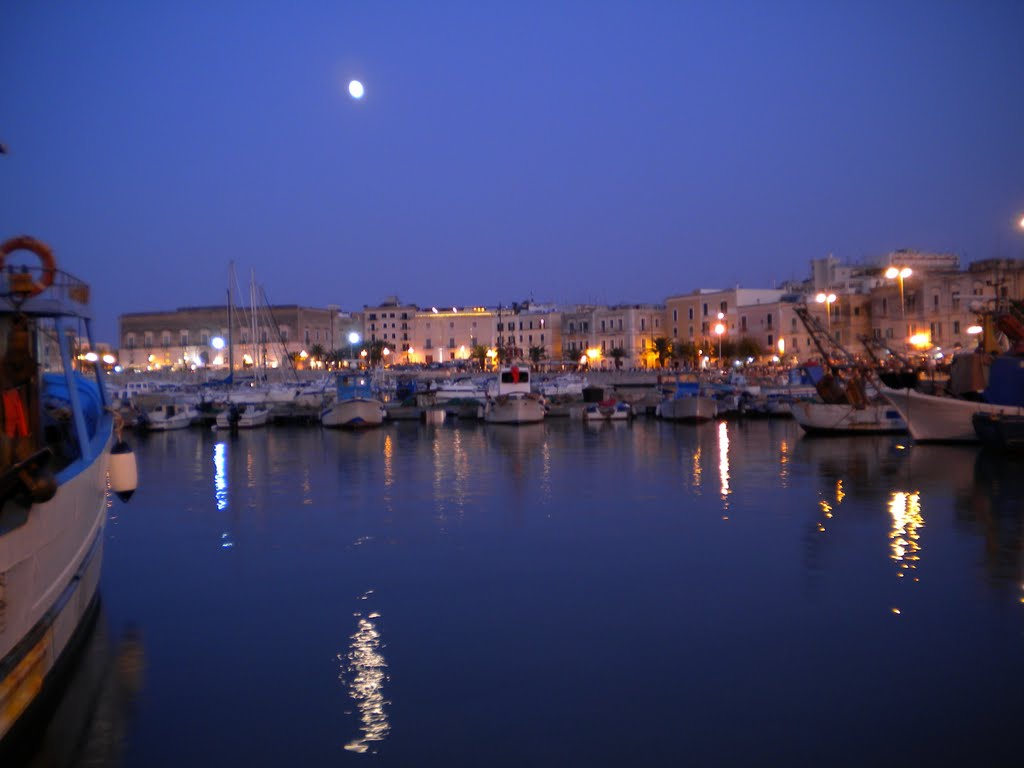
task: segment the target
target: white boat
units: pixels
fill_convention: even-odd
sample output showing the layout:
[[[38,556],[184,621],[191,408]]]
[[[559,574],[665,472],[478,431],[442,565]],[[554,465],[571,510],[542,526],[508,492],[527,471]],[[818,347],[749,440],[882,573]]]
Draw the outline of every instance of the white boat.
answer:
[[[531,370],[526,366],[512,365],[500,369],[494,394],[487,397],[484,409],[484,420],[490,423],[517,424],[536,423],[543,420],[545,413],[544,404],[541,398],[530,391]]]
[[[33,238],[19,237],[0,244],[0,269],[9,253],[25,249],[41,257],[42,270],[0,272],[0,332],[4,386],[1,402],[4,427],[0,440],[0,754],[19,740],[27,716],[45,696],[59,691],[58,665],[88,638],[97,609],[109,485],[123,499],[132,494],[137,476],[133,456],[122,442],[98,366],[86,366],[88,373],[71,370],[73,331],[91,328],[87,316],[88,286],[58,270],[48,247]],[[49,342],[59,347],[60,355],[40,353]]]
[[[163,431],[181,429],[189,427],[199,419],[199,413],[192,405],[171,404],[157,405],[143,410],[137,421],[137,427],[151,431]]]
[[[715,399],[701,393],[700,386],[698,382],[678,382],[672,395],[657,405],[656,415],[663,419],[673,421],[701,422],[713,419],[717,416],[718,405]]]
[[[430,390],[434,396],[435,402],[442,403],[454,400],[477,400],[482,403],[486,401],[488,394],[489,379],[477,379],[470,377],[458,378],[460,379],[437,381],[433,383]]]
[[[321,424],[325,427],[358,429],[378,426],[382,424],[386,415],[385,407],[382,401],[375,397],[368,374],[363,373],[340,374],[337,378],[337,389],[335,402],[321,413]]]
[[[807,434],[890,434],[907,432],[907,426],[898,409],[888,402],[870,402],[859,408],[849,403],[832,404],[816,401],[797,401],[790,405],[792,417]]]
[[[628,420],[634,415],[630,404],[614,398],[610,398],[597,403],[586,403],[583,409],[582,418],[587,421],[609,421]]]
[[[979,442],[973,423],[974,413],[997,414],[1011,416],[1024,416],[1024,406],[1000,405],[953,397],[924,394],[912,389],[895,389],[882,388],[881,392],[899,411],[906,422],[911,435],[917,442]]]
[[[912,437],[919,442],[979,442],[972,417],[977,413],[1010,417],[1024,416],[1024,356],[1012,354],[999,355],[993,358],[973,352],[966,352],[954,358],[951,368],[950,395],[937,395],[925,394],[913,389],[882,388],[881,392],[900,412],[907,424]]]
[[[231,403],[223,410],[217,414],[216,425],[218,429],[249,429],[264,426],[269,422],[270,411],[266,406],[253,403]]]
[[[574,373],[567,373],[535,383],[536,390],[546,398],[561,397],[582,397],[584,388],[588,386],[588,380],[586,376]]]

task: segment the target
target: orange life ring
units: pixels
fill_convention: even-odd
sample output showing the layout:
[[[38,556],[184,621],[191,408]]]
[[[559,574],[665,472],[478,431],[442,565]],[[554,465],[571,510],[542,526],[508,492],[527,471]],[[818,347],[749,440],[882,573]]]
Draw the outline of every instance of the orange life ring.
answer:
[[[37,295],[53,284],[56,274],[56,263],[51,249],[41,241],[29,236],[19,236],[8,240],[0,246],[0,268],[2,270],[6,257],[17,250],[28,250],[39,257],[42,267],[41,277],[37,280],[26,281],[28,288],[18,293],[25,293],[27,298]]]

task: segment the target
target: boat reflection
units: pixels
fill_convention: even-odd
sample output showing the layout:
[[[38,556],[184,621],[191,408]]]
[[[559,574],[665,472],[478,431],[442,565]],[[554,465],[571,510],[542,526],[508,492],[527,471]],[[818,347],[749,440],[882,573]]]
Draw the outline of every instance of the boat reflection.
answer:
[[[387,664],[380,651],[382,646],[378,625],[380,613],[370,612],[364,616],[357,611],[358,629],[351,637],[348,653],[337,655],[342,667],[338,678],[347,686],[349,695],[356,703],[359,713],[359,728],[361,735],[346,744],[345,750],[360,753],[373,752],[373,747],[387,737],[390,727],[386,708],[388,704],[383,695],[383,687],[387,679]]]
[[[102,766],[109,768],[122,762],[129,722],[143,683],[145,658],[141,637],[131,628],[115,641],[112,636],[106,615],[100,607],[77,658],[72,661],[65,689],[59,691],[60,699],[48,720],[39,731],[27,734],[14,754],[5,756],[1,764],[29,768],[70,768],[74,766]]]
[[[1020,601],[1024,603],[1024,562],[1021,555],[1024,550],[1024,463],[1018,458],[983,448],[978,452],[973,467],[973,482],[969,493],[959,496],[956,511],[958,523],[979,534],[984,539],[984,563],[991,579],[1002,582],[1021,583]]]

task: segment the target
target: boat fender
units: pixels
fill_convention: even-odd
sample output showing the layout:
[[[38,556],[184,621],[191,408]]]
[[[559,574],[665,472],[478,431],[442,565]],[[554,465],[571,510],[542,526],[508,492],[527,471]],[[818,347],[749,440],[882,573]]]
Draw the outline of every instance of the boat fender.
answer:
[[[138,481],[138,476],[136,458],[130,446],[124,440],[119,440],[111,449],[108,471],[111,488],[122,502],[126,502],[130,499],[137,487]]]
[[[0,269],[3,268],[6,257],[17,250],[26,250],[35,254],[40,259],[42,270],[39,280],[28,279],[26,272],[24,277],[15,272],[10,279],[12,288],[16,293],[21,294],[28,298],[40,294],[53,283],[56,275],[56,264],[52,251],[45,243],[29,236],[18,236],[5,241],[0,247]]]

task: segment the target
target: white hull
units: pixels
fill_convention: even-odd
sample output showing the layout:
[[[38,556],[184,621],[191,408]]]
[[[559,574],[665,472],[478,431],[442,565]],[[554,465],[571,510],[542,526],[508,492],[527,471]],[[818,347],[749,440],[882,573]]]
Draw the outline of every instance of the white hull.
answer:
[[[583,410],[582,416],[584,420],[591,421],[605,421],[628,420],[632,415],[632,410],[628,404],[618,402],[610,405],[595,404],[597,403],[588,404]]]
[[[545,416],[543,403],[538,399],[527,395],[513,394],[488,400],[485,407],[484,420],[489,423],[522,424],[541,422]]]
[[[49,502],[33,504],[24,523],[0,537],[0,572],[3,576],[0,609],[0,714],[0,740],[34,698],[87,614],[97,590],[102,562],[103,534],[106,517],[106,476],[110,445],[109,440],[101,455],[76,475],[62,481],[56,494]]]
[[[381,425],[384,420],[386,413],[384,405],[380,401],[372,399],[353,398],[338,401],[331,407],[321,413],[321,422],[324,427],[335,428],[367,428]]]
[[[657,408],[657,415],[663,419],[673,421],[685,421],[698,422],[714,419],[717,414],[717,403],[713,398],[697,395],[672,398],[659,404]]]
[[[257,407],[249,405],[240,410],[237,423],[232,426],[230,411],[226,410],[219,413],[217,416],[216,424],[219,429],[227,429],[234,426],[240,429],[249,429],[264,426],[268,423],[270,414],[269,410],[263,407]]]
[[[889,403],[871,403],[860,409],[848,404],[831,404],[809,401],[791,403],[791,414],[802,429],[810,434],[839,434],[862,433],[869,434],[898,433],[907,431],[907,425],[897,409]]]
[[[894,404],[906,422],[913,438],[919,442],[979,442],[971,419],[976,412],[1006,414],[1018,416],[1024,415],[1024,408],[1013,406],[1002,406],[948,397],[926,395],[910,389],[897,390],[882,388],[881,393]]]
[[[143,425],[145,429],[156,431],[163,431],[187,428],[198,418],[199,414],[194,408],[182,406],[160,406],[145,412]]]

